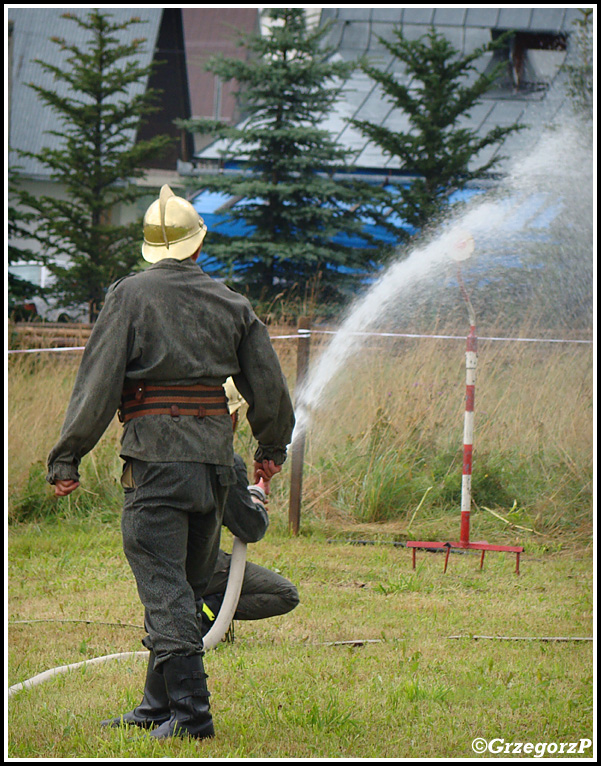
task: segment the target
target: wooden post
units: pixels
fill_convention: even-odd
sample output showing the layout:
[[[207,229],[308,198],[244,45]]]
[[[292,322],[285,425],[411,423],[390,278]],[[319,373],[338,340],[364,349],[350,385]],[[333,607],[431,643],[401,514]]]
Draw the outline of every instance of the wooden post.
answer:
[[[289,528],[293,535],[297,535],[300,527],[300,514],[305,438],[305,434],[303,430],[294,439],[291,454],[291,478],[289,508]],[[310,351],[310,318],[301,316],[298,323],[297,369],[296,386],[297,397],[301,387],[305,381],[308,372]]]

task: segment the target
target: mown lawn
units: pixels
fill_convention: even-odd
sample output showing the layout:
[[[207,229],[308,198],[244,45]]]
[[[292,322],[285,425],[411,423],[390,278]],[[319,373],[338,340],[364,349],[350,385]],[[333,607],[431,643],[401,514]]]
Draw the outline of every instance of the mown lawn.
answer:
[[[139,730],[102,730],[99,720],[128,710],[139,702],[145,673],[144,658],[111,661],[63,674],[11,696],[8,702],[8,756],[12,758],[230,758],[377,758],[476,758],[471,742],[480,737],[499,748],[514,743],[578,743],[579,758],[592,758],[594,658],[592,641],[548,641],[552,638],[590,638],[593,634],[593,557],[589,546],[560,546],[533,536],[526,541],[520,576],[514,574],[514,557],[491,553],[480,571],[478,556],[453,554],[445,575],[440,555],[419,551],[414,572],[408,549],[387,544],[383,534],[374,545],[350,545],[343,534],[311,524],[299,537],[291,538],[276,510],[267,538],[249,549],[249,559],[279,571],[298,585],[302,603],[291,614],[259,622],[235,622],[235,643],[222,643],[206,657],[217,737],[213,740],[153,743]],[[134,582],[122,552],[118,523],[85,522],[73,519],[11,526],[8,541],[8,685],[16,684],[50,668],[118,652],[139,652],[143,618]],[[528,640],[477,639],[473,636],[519,637]],[[566,746],[555,757],[573,757]],[[502,757],[489,751],[483,757]]]

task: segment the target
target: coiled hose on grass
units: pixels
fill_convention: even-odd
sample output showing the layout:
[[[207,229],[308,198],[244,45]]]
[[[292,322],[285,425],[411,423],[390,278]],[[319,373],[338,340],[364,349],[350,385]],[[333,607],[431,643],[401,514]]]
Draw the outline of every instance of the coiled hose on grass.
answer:
[[[238,538],[234,537],[230,563],[230,570],[223,602],[214,624],[204,638],[203,643],[205,651],[212,649],[221,642],[232,621],[238,604],[245,572],[247,544]],[[148,651],[137,651],[112,654],[94,658],[71,664],[56,667],[43,672],[25,681],[9,687],[8,692],[9,697],[24,689],[29,689],[57,675],[74,670],[85,666],[98,664],[112,660],[143,656],[148,657]]]

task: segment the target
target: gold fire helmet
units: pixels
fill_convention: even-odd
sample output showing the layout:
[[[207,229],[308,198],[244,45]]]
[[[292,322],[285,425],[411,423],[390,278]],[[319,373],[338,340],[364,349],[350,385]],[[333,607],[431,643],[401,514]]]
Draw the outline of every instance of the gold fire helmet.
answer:
[[[144,242],[142,246],[142,255],[147,262],[154,263],[166,258],[183,260],[193,255],[201,245],[208,230],[203,220],[192,205],[186,200],[175,195],[169,186],[165,184],[161,188],[159,198],[150,205],[145,214],[143,224]]]

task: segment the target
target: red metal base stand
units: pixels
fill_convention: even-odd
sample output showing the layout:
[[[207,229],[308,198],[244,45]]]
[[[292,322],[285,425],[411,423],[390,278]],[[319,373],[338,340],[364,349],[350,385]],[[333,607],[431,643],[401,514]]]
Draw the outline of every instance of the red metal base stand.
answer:
[[[407,541],[406,546],[412,549],[412,559],[413,569],[416,569],[416,549],[418,548],[439,550],[446,548],[446,552],[443,571],[446,573],[449,556],[451,549],[454,548],[461,550],[481,550],[480,563],[480,569],[482,569],[486,551],[508,552],[516,554],[516,567],[515,571],[519,576],[520,555],[525,549],[521,546],[510,546],[491,544],[484,542],[443,542]]]

